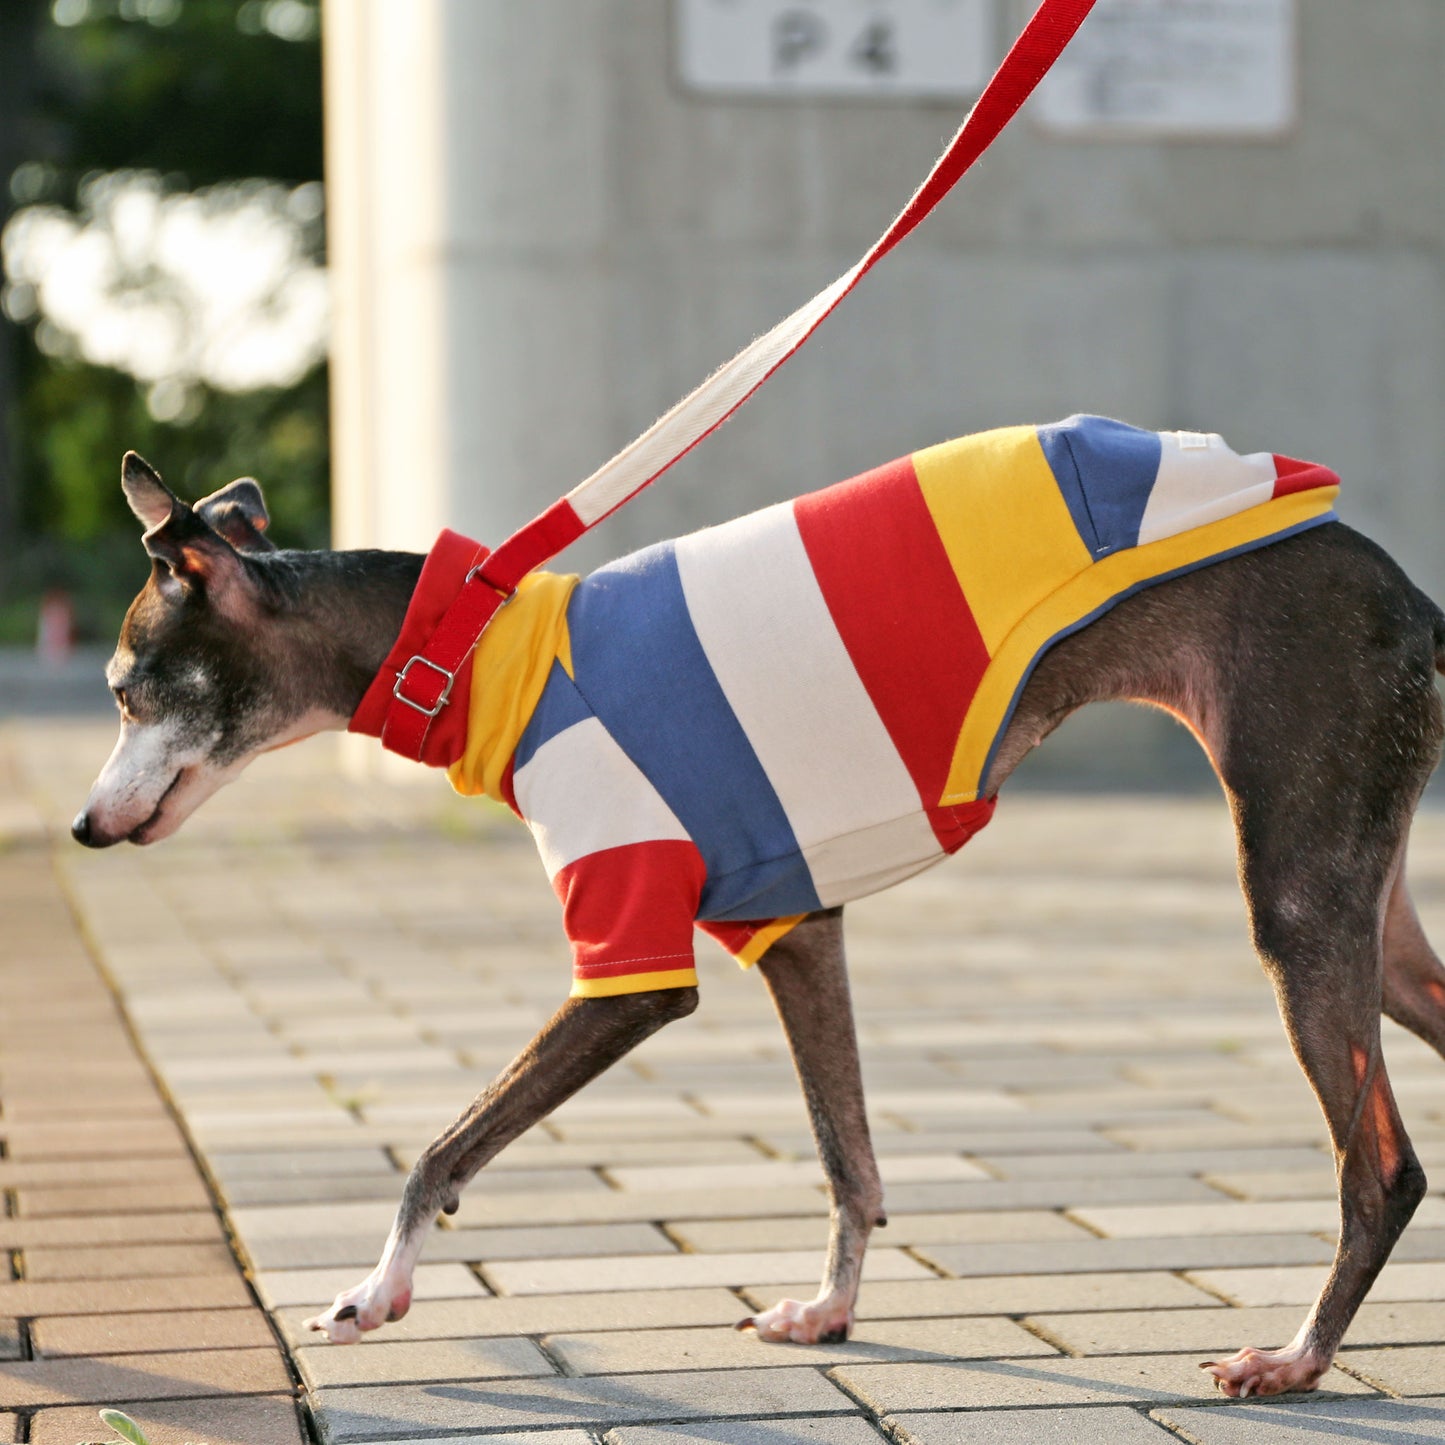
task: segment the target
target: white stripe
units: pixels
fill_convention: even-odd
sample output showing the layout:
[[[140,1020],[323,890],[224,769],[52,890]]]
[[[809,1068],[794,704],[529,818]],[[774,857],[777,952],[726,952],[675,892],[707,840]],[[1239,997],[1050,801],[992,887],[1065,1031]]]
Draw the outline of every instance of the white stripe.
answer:
[[[888,888],[939,862],[945,856],[931,828],[916,814],[864,828],[815,846],[807,852],[807,861],[815,879],[827,879],[816,884],[822,906],[832,907]]]
[[[843,841],[859,830],[886,823],[891,857],[936,857],[940,850],[910,775],[849,658],[812,571],[790,504],[782,504],[677,541],[676,559],[691,620],[711,668],[781,802],[824,902],[858,871],[858,861]]]
[[[766,376],[806,339],[809,332],[852,285],[864,263],[860,260],[854,267],[724,364],[623,450],[569,492],[566,499],[587,528],[623,502],[734,409]]]
[[[1139,544],[1155,541],[1236,514],[1271,498],[1277,477],[1273,455],[1266,453],[1239,456],[1215,433],[1165,433],[1160,434],[1162,446],[1159,472],[1144,511],[1139,534]]]
[[[599,850],[662,839],[687,840],[688,834],[655,789],[596,718],[586,718],[549,739],[513,777],[517,805],[531,827],[549,879],[568,864]]]

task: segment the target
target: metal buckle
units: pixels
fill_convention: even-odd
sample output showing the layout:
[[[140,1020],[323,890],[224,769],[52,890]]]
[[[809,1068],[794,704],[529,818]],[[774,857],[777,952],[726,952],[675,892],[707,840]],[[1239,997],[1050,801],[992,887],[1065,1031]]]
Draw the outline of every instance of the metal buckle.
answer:
[[[498,605],[498,609],[509,604],[516,594],[515,589],[509,590],[499,586],[483,575],[485,561],[469,569],[464,578],[464,586],[479,577],[482,582],[493,590],[501,599]]]
[[[456,675],[421,655],[413,655],[399,672],[393,690],[393,697],[411,707],[428,718],[435,718],[446,704],[450,696]],[[428,707],[406,696],[402,690],[410,671],[415,664],[426,665],[445,679],[442,690],[434,705]]]

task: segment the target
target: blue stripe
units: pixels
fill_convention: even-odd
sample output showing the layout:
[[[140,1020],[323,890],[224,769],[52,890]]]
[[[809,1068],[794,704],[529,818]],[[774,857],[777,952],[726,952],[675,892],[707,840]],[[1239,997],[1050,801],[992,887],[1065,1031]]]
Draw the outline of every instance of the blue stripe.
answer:
[[[1039,439],[1082,540],[1096,558],[1138,545],[1140,524],[1159,470],[1163,447],[1158,434],[1100,416],[1080,415],[1038,429]]]
[[[559,661],[554,661],[540,699],[519,741],[514,754],[514,770],[520,771],[546,742],[575,724],[591,716],[589,709]]]
[[[821,906],[782,805],[720,687],[694,631],[683,594],[672,543],[662,543],[603,568],[580,583],[569,602],[568,618],[575,683],[585,702],[670,807],[701,852],[707,872],[700,914],[710,918],[752,918],[815,910]]]
[[[1144,579],[1110,598],[1087,615],[1073,622],[1050,637],[1037,651],[1022,674],[989,749],[975,784],[975,791],[981,791],[1024,689],[1039,661],[1056,643],[1091,624],[1122,601],[1150,587],[1294,536],[1327,522],[1338,521],[1338,515],[1332,511],[1267,536],[1247,542],[1223,552],[1212,554],[1168,572]]]

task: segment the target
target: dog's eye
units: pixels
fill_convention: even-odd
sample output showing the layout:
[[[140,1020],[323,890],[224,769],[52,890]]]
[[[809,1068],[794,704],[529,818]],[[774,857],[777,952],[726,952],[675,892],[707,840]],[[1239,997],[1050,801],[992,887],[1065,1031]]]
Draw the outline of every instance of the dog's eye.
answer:
[[[129,714],[130,710],[126,689],[122,687],[114,687],[112,690],[117,705],[122,714]]]

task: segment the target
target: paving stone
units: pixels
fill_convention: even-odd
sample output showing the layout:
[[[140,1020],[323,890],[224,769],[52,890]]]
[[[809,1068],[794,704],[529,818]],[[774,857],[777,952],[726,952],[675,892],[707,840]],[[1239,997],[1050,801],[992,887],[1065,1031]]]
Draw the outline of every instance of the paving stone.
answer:
[[[337,1294],[359,1283],[367,1269],[346,1266],[337,1268],[263,1271],[255,1275],[256,1288],[265,1304],[273,1310],[291,1306],[306,1306],[311,1314],[316,1306],[329,1305]],[[419,1302],[485,1296],[488,1292],[475,1275],[461,1263],[423,1263],[417,1266],[414,1275],[414,1299]]]
[[[1408,1396],[1445,1395],[1445,1354],[1437,1343],[1423,1346],[1397,1346],[1393,1348],[1353,1348],[1340,1351],[1337,1363],[1395,1395]]]
[[[1220,1266],[1329,1263],[1334,1251],[1332,1245],[1306,1235],[1240,1235],[1195,1238],[1180,1236],[1164,1238],[1090,1239],[1063,1243],[1041,1242],[1016,1244],[1002,1243],[965,1246],[919,1246],[917,1253],[946,1272],[960,1276],[973,1275],[1199,1269]]]
[[[135,1184],[138,1170],[135,1162],[127,1158],[103,1158],[16,1160],[0,1158],[0,1188],[18,1189],[54,1187],[58,1189],[95,1188],[100,1195],[111,1187]],[[196,1177],[195,1163],[189,1156],[179,1156],[147,1159],[143,1167],[145,1179],[163,1188],[178,1182],[193,1181]]]
[[[1200,1369],[1196,1354],[1033,1360],[842,1366],[830,1372],[848,1391],[880,1414],[923,1410],[1168,1402],[1216,1398],[1211,1378]],[[1369,1387],[1337,1370],[1329,1378],[1330,1391],[1353,1394],[1372,1393]]]
[[[389,1433],[417,1434],[424,1431],[497,1430],[542,1426],[576,1425],[598,1428],[632,1422],[676,1422],[689,1419],[808,1416],[857,1413],[856,1403],[815,1370],[801,1368],[637,1375],[614,1379],[528,1379],[524,1382],[336,1388],[323,1393],[314,1407],[323,1440],[330,1445],[383,1438]]]
[[[31,1341],[36,1358],[269,1347],[275,1342],[265,1315],[257,1309],[230,1308],[172,1312],[42,1318],[31,1321]]]
[[[1055,1213],[1036,1211],[989,1213],[903,1214],[890,1211],[885,1235],[874,1235],[893,1246],[1011,1241],[1083,1239],[1094,1237],[1077,1225]],[[765,1248],[776,1249],[823,1248],[829,1235],[827,1221],[819,1218],[759,1218],[738,1220],[669,1221],[669,1234],[690,1250],[701,1252],[745,1251]]]
[[[226,1271],[217,1270],[209,1274],[98,1280],[87,1276],[75,1280],[47,1281],[27,1280],[0,1284],[0,1317],[127,1313],[166,1309],[223,1308],[252,1305],[252,1299],[243,1279],[228,1257]]]
[[[1091,1178],[1004,1180],[981,1182],[902,1182],[886,1190],[888,1207],[906,1212],[1047,1208],[1081,1209],[1086,1206],[1147,1203],[1148,1207],[1190,1203],[1207,1205],[1220,1199],[1220,1193],[1198,1179],[1184,1176],[1108,1176]]]
[[[0,1249],[19,1249],[61,1248],[73,1245],[95,1246],[113,1244],[187,1243],[225,1239],[219,1218],[212,1211],[211,1212],[119,1213],[105,1217],[16,1218],[0,1220]]]
[[[938,1319],[858,1323],[850,1340],[844,1344],[795,1347],[760,1342],[752,1333],[724,1327],[665,1330],[612,1330],[598,1334],[550,1334],[543,1343],[571,1375],[595,1375],[697,1369],[796,1366],[801,1356],[812,1366],[883,1360],[1008,1357],[1057,1354],[1053,1348],[1008,1319],[983,1317],[970,1319]]]
[[[609,1176],[620,1189],[649,1191],[769,1188],[792,1183],[823,1183],[824,1177],[821,1165],[814,1158],[790,1161],[759,1161],[748,1164],[698,1164],[663,1166],[625,1166],[608,1169]],[[880,1160],[880,1173],[885,1185],[926,1180],[987,1180],[990,1176],[982,1169],[953,1154],[911,1156],[893,1156]]]
[[[204,1181],[196,1176],[192,1166],[190,1178],[126,1183],[107,1183],[102,1189],[90,1184],[77,1186],[22,1188],[16,1192],[19,1214],[26,1220],[54,1217],[85,1216],[91,1217],[189,1210],[212,1214],[214,1205]]]
[[[1328,1162],[1322,1160],[1317,1167],[1307,1170],[1236,1171],[1225,1173],[1210,1172],[1204,1176],[1207,1182],[1235,1197],[1252,1202],[1277,1202],[1307,1200],[1337,1200],[1338,1188],[1333,1169]]]
[[[378,1338],[418,1340],[499,1335],[538,1335],[556,1331],[621,1330],[721,1324],[731,1326],[749,1310],[734,1293],[720,1288],[706,1288],[484,1298],[471,1300],[437,1300],[414,1302],[404,1319],[385,1325]],[[317,1336],[305,1330],[304,1321],[315,1313],[315,1306],[281,1310],[276,1318],[287,1340],[295,1345],[315,1344]]]
[[[653,1226],[644,1222],[484,1229],[435,1229],[428,1238],[426,1252],[432,1262],[527,1259],[544,1255],[551,1259],[652,1254],[669,1257],[677,1247]],[[384,1229],[373,1234],[335,1237],[324,1235],[254,1240],[243,1234],[242,1239],[253,1266],[261,1271],[354,1265],[368,1268],[375,1263],[385,1239]]]
[[[0,1371],[0,1405],[6,1408],[54,1406],[88,1401],[101,1405],[182,1397],[228,1394],[261,1394],[290,1390],[291,1382],[279,1352],[275,1347],[250,1349],[116,1355],[98,1359],[50,1359],[14,1362]]]
[[[1290,1305],[1273,1307],[1135,1311],[1033,1316],[1025,1323],[1042,1330],[1047,1338],[1059,1341],[1069,1353],[1083,1355],[1140,1354],[1156,1351],[1232,1352],[1247,1343],[1273,1349],[1293,1338],[1302,1316],[1302,1307]],[[1445,1302],[1383,1303],[1367,1300],[1353,1320],[1345,1340],[1356,1345],[1401,1344],[1445,1339]]]
[[[556,1370],[532,1341],[518,1338],[442,1339],[415,1341],[374,1338],[350,1348],[324,1344],[298,1349],[294,1357],[308,1386],[313,1389],[336,1386],[553,1375]]]
[[[1079,1408],[1051,1408],[1020,1410],[973,1410],[957,1412],[895,1413],[887,1421],[903,1445],[1169,1445],[1172,1437],[1160,1426],[1138,1411],[1119,1407],[1099,1406]]]
[[[210,1244],[170,1244],[26,1249],[24,1257],[26,1278],[37,1282],[68,1280],[96,1280],[221,1273],[236,1268],[229,1246],[223,1243]]]
[[[474,1193],[463,1198],[452,1223],[464,1227],[528,1224],[681,1220],[700,1218],[737,1218],[798,1216],[827,1217],[827,1199],[821,1189],[800,1185],[754,1192],[718,1190],[589,1193],[581,1198],[549,1193],[488,1194],[482,1182]]]
[[[879,1445],[880,1437],[873,1425],[860,1416],[834,1416],[811,1419],[806,1418],[694,1422],[683,1425],[646,1426],[624,1426],[609,1432],[608,1439],[618,1445],[677,1445],[681,1441],[713,1442],[717,1445]]]
[[[718,1284],[732,1287],[744,1283],[791,1282],[819,1276],[822,1262],[818,1253],[781,1251],[776,1253],[610,1257],[569,1260],[535,1259],[488,1264],[483,1272],[499,1293],[515,1295],[613,1290],[625,1291]],[[864,1268],[865,1277],[873,1279],[928,1279],[934,1276],[922,1265],[899,1250],[879,1249],[869,1251]]]
[[[223,1180],[257,1177],[313,1177],[334,1174],[353,1174],[372,1173],[389,1177],[397,1174],[396,1167],[379,1147],[341,1147],[325,1150],[277,1149],[274,1139],[271,1146],[251,1151],[208,1151],[207,1163],[217,1177]]]
[[[307,1438],[300,1423],[295,1400],[289,1394],[270,1396],[235,1396],[162,1402],[126,1403],[124,1410],[142,1429],[150,1445],[187,1445],[204,1440],[209,1445],[306,1445]],[[30,1420],[30,1445],[76,1445],[77,1440],[115,1440],[114,1434],[101,1425],[96,1407],[43,1409]]]
[[[951,1280],[936,1279],[902,1282],[865,1282],[859,1298],[858,1319],[906,1318],[980,1314],[1023,1314],[1040,1311],[1212,1307],[1218,1300],[1173,1275],[1151,1272],[1133,1274],[1021,1275]],[[749,1288],[744,1293],[755,1309],[768,1308],[787,1292],[779,1287]]]
[[[8,1157],[23,1161],[75,1157],[125,1157],[139,1160],[151,1156],[188,1156],[188,1149],[176,1126],[168,1119],[154,1121],[54,1122],[4,1125],[0,1132],[6,1143]]]
[[[1302,1398],[1252,1400],[1206,1409],[1165,1406],[1151,1412],[1152,1416],[1198,1445],[1313,1445],[1325,1441],[1373,1442],[1377,1445],[1425,1445],[1445,1441],[1445,1398],[1404,1401],[1376,1397],[1371,1399],[1325,1400]]]
[[[1279,1266],[1247,1269],[1195,1270],[1189,1276],[1203,1288],[1244,1306],[1307,1305],[1314,1302],[1329,1271],[1325,1266]],[[1387,1264],[1370,1288],[1369,1299],[1373,1302],[1445,1299],[1445,1263],[1396,1261]]]
[[[400,1438],[381,1441],[369,1441],[367,1445],[595,1445],[595,1437],[587,1431],[577,1430],[553,1430],[475,1434],[449,1434],[444,1437],[433,1436],[422,1439],[415,1437]]]
[[[1170,1204],[1075,1209],[1075,1214],[1086,1225],[1111,1238],[1217,1235],[1313,1232],[1327,1233],[1333,1238],[1339,1227],[1339,1206],[1333,1199],[1262,1203]],[[1445,1225],[1445,1199],[1429,1197],[1421,1201],[1414,1218],[1422,1227]]]
[[[1221,1182],[1230,1177],[1227,1171],[1248,1171],[1255,1168],[1274,1170],[1321,1170],[1332,1185],[1334,1172],[1328,1155],[1316,1149],[1214,1149],[1154,1151],[1115,1149],[1105,1152],[1070,1153],[1062,1151],[1028,1155],[1012,1154],[982,1155],[980,1162],[1004,1178],[1070,1178],[1085,1175],[1110,1175],[1165,1174],[1204,1175]]]

